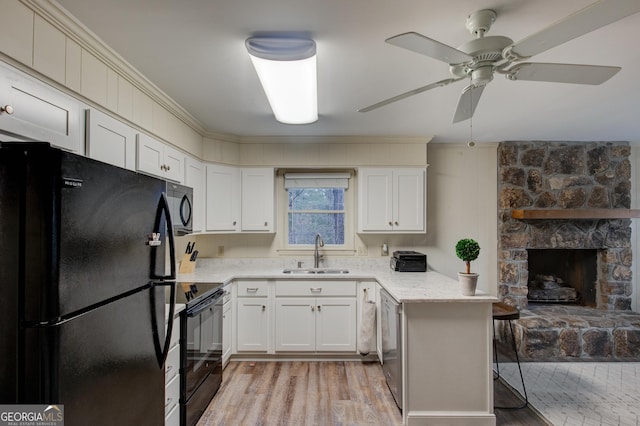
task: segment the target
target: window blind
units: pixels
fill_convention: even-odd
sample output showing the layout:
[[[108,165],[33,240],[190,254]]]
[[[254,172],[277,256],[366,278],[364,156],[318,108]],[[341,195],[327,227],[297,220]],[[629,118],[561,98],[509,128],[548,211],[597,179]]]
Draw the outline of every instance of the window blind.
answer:
[[[285,189],[298,188],[339,188],[348,189],[350,173],[285,173],[284,180]]]

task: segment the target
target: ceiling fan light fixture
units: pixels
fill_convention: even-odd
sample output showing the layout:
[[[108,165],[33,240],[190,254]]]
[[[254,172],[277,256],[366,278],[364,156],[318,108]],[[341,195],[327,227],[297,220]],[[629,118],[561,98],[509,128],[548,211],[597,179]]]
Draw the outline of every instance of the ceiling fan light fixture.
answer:
[[[489,83],[493,78],[493,67],[489,65],[487,66],[483,66],[473,70],[470,74],[471,80],[471,85],[476,87],[483,86]]]
[[[316,44],[312,39],[285,37],[251,37],[246,40],[245,44],[275,117],[280,122],[286,124],[308,124],[318,120],[317,95]]]

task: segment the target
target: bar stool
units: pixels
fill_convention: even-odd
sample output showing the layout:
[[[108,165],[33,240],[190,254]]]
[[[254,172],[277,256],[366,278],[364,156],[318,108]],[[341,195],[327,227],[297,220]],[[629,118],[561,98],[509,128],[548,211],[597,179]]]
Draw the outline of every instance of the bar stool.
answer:
[[[508,321],[510,331],[512,340],[512,345],[519,371],[524,395],[524,401],[523,405],[502,407],[498,406],[494,408],[507,409],[520,409],[528,406],[528,398],[525,385],[522,371],[517,350],[514,331],[513,332],[512,320],[516,320],[520,318],[520,313],[518,309],[502,302],[497,302],[492,304],[492,314],[495,333],[495,320]],[[496,373],[494,376],[494,380],[500,378],[500,373],[495,334],[494,336],[493,340],[494,354],[494,358],[496,365]],[[516,390],[520,395],[522,398],[522,394]]]

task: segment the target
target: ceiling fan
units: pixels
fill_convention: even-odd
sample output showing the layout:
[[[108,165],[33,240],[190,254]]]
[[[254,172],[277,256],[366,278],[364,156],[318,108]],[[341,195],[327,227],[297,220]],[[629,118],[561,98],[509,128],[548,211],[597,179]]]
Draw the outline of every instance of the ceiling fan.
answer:
[[[471,83],[463,89],[452,123],[468,120],[472,117],[485,86],[492,80],[495,73],[504,74],[509,81],[523,80],[597,85],[606,81],[620,71],[619,67],[572,64],[521,62],[531,57],[592,31],[640,11],[640,0],[600,0],[536,33],[531,35],[516,43],[504,36],[485,36],[498,15],[495,11],[487,9],[471,13],[466,20],[466,27],[475,38],[456,49],[415,32],[408,32],[388,38],[385,42],[448,63],[453,77],[432,83],[406,92],[358,110],[360,112],[366,112],[434,88],[441,87],[468,78]]]

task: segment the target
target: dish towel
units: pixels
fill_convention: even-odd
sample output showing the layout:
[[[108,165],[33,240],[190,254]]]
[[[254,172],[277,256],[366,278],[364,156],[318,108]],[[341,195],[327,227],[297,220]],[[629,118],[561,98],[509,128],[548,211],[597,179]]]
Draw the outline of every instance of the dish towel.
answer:
[[[368,300],[366,288],[363,292],[363,300],[361,314],[361,323],[358,341],[358,351],[363,357],[369,354],[375,331],[375,325],[376,305],[374,301]]]

